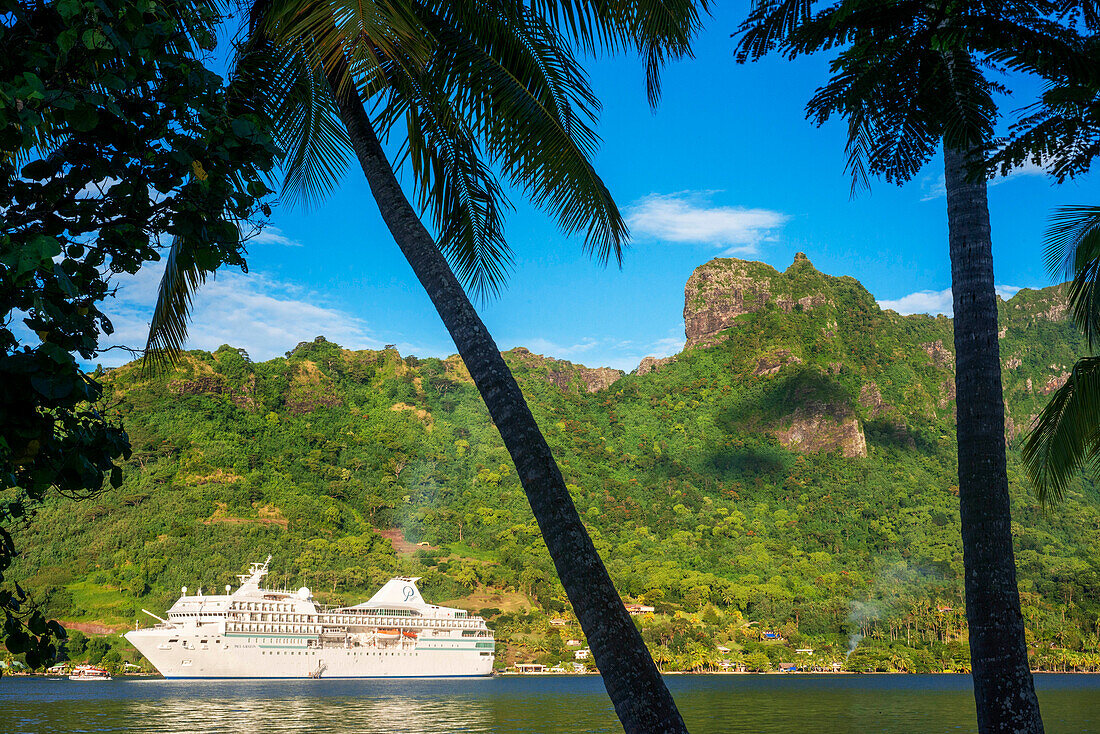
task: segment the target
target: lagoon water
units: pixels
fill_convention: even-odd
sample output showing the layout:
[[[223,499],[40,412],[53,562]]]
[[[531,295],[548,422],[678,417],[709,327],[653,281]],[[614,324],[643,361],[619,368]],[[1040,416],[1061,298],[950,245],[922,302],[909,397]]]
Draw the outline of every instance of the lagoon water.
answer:
[[[486,679],[434,680],[165,681],[158,679],[124,679],[107,682],[76,682],[38,678],[0,677],[0,733],[43,734],[78,732],[232,732],[241,734],[399,732],[412,734],[445,732],[526,733],[621,732],[598,676],[527,676]],[[716,732],[866,734],[913,734],[919,732],[972,732],[976,730],[969,676],[950,675],[789,675],[670,676],[667,680],[692,733]],[[1047,734],[1100,732],[1100,675],[1037,675]]]

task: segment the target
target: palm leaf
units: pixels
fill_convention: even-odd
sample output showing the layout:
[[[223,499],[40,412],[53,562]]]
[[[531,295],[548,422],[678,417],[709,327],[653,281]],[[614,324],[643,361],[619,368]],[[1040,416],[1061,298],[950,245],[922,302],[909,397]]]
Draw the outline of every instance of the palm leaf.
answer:
[[[175,236],[169,249],[147,337],[142,363],[142,369],[155,372],[177,361],[186,341],[193,296],[213,272],[201,267],[196,258],[203,232],[186,237]],[[252,113],[267,114],[269,105],[262,86],[255,86],[256,81],[264,77],[265,65],[263,59],[270,58],[258,53],[245,54],[243,63],[235,66],[227,85],[227,101],[232,114]]]
[[[151,321],[142,363],[143,370],[156,371],[164,368],[177,361],[187,337],[189,319],[194,295],[207,279],[208,273],[197,266],[193,256],[192,243],[187,239],[176,236],[173,241],[166,259],[165,271],[160,281],[155,309]]]
[[[1045,167],[1058,182],[1085,175],[1100,154],[1100,79],[1089,83],[1078,83],[1062,79],[1047,85],[1040,103],[1024,109],[1019,120],[1013,125],[1011,137],[992,155],[991,162],[1005,172],[1026,161]],[[1094,67],[1100,66],[1100,42],[1098,46]]]
[[[450,263],[456,275],[476,296],[485,297],[497,293],[504,283],[511,260],[510,250],[504,238],[504,212],[509,205],[493,174],[484,163],[473,133],[449,98],[417,87],[404,97],[411,101],[406,111],[406,142],[421,210],[429,214],[438,233],[437,244]]]
[[[591,125],[598,103],[567,46],[543,20],[512,4],[454,3],[439,8],[418,6],[419,17],[439,44],[431,63],[422,69],[399,68],[386,80],[392,92],[378,119],[382,130],[392,130],[413,106],[421,124],[432,126],[430,136],[405,132],[405,151],[413,162],[434,156],[439,163],[450,159],[456,150],[473,150],[453,121],[458,119],[475,139],[481,155],[537,205],[553,213],[566,233],[586,232],[585,248],[601,261],[620,257],[626,234],[625,222],[590,162],[599,141]],[[494,272],[481,276],[470,273],[462,280],[483,293],[494,291],[508,263],[504,245],[488,247],[499,235],[487,229],[483,237],[450,239],[447,234],[472,228],[455,227],[432,216],[451,264],[488,262],[484,255],[494,250],[506,258]],[[415,170],[422,210],[440,213],[451,205],[431,198],[465,189],[467,185],[434,185],[425,190],[427,165]],[[503,202],[502,196],[492,193],[484,174],[476,174],[482,183],[468,188],[479,193],[469,201]],[[459,217],[460,221],[492,223],[493,219],[476,215]],[[461,242],[480,248],[481,254],[453,249]],[[414,150],[429,141],[437,152]],[[472,174],[476,167],[464,164],[465,171]],[[459,135],[444,145],[445,135]]]
[[[651,106],[656,106],[660,96],[660,70],[668,61],[691,56],[690,42],[701,27],[702,17],[709,12],[709,0],[530,0],[527,6],[531,13],[539,17],[590,56],[604,50],[614,52],[633,50],[641,55],[646,73],[647,95]]]
[[[1078,361],[1066,383],[1053,393],[1050,401],[1040,414],[1032,431],[1024,443],[1022,454],[1025,468],[1041,502],[1048,505],[1061,501],[1070,482],[1084,465],[1095,467],[1100,456],[1100,381],[1100,356],[1083,358]]]
[[[1070,311],[1076,323],[1086,335],[1090,349],[1095,350],[1100,343],[1100,206],[1081,206],[1061,206],[1052,216],[1045,240],[1045,251],[1048,269],[1054,274],[1063,274],[1070,279],[1068,296]]]
[[[524,10],[510,15],[502,13],[489,20],[481,19],[475,24],[448,26],[442,23],[431,27],[446,55],[440,63],[450,78],[444,85],[455,90],[464,113],[492,161],[499,166],[504,175],[537,205],[551,211],[566,234],[586,233],[585,248],[602,263],[612,258],[619,262],[627,228],[610,194],[590,162],[599,140],[590,124],[598,104],[568,47],[545,21]]]
[[[285,152],[280,162],[284,174],[282,187],[284,195],[291,203],[300,203],[308,207],[319,203],[331,192],[346,170],[351,154],[347,133],[338,117],[329,87],[320,69],[314,65],[294,46],[276,44],[260,33],[254,33],[239,49],[235,70],[271,121],[277,144]]]

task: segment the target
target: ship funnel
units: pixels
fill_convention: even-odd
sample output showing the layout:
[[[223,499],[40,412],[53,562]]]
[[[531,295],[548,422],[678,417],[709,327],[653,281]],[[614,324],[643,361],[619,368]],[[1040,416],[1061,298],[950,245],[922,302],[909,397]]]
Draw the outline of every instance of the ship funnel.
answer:
[[[364,604],[356,606],[411,608],[427,605],[416,586],[419,577],[398,577],[390,580]]]

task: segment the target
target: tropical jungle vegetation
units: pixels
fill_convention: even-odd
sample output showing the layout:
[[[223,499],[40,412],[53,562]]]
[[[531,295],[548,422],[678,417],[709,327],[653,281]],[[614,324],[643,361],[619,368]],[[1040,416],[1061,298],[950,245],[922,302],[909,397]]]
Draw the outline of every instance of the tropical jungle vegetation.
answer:
[[[629,374],[597,390],[588,369],[517,349],[504,354],[564,471],[573,498],[623,597],[655,607],[654,615],[634,618],[660,667],[704,671],[728,663],[769,670],[785,664],[864,670],[969,671],[955,457],[950,319],[885,313],[854,279],[826,277],[802,259],[784,273],[750,262],[760,284],[817,306],[785,309],[772,300],[737,318],[720,343],[692,348],[647,374]],[[256,364],[237,348],[187,353],[172,372],[150,376],[135,363],[99,374],[134,446],[121,486],[83,503],[47,498],[36,521],[14,535],[24,552],[11,569],[45,614],[70,622],[126,628],[171,604],[182,586],[220,588],[251,561],[273,553],[273,580],[308,583],[323,601],[361,601],[395,572],[417,575],[428,598],[485,613],[503,641],[502,666],[516,661],[573,662],[569,639],[583,639],[503,446],[460,359],[419,359],[390,350],[351,352],[322,339],[301,344],[284,358]],[[1019,460],[1020,433],[1085,348],[1084,338],[1065,317],[1064,289],[1022,291],[1000,307],[1008,416],[1009,472],[1022,603],[1031,666],[1041,669],[1100,670],[1100,491],[1093,475],[1073,479],[1058,513],[1046,512],[1030,490]],[[862,431],[866,451],[846,458],[840,448],[803,452],[779,439],[807,409],[818,410],[825,439],[847,422]],[[116,635],[108,638],[122,661],[136,658]]]

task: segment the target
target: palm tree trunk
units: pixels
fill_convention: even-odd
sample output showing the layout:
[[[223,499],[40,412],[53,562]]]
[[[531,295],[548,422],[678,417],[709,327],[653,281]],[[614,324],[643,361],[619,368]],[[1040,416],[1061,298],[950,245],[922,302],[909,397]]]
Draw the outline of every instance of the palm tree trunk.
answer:
[[[988,203],[985,180],[970,181],[965,151],[944,150],[954,313],[959,490],[967,614],[973,680],[979,730],[982,734],[999,733],[1039,734],[1044,731],[1028,661],[1014,561],[1005,451],[1004,412]]]
[[[617,714],[627,732],[687,732],[683,720],[640,635],[629,616],[575,508],[559,468],[495,342],[483,324],[442,254],[403,192],[356,91],[338,95],[337,104],[354,149],[387,226],[432,301],[456,345],[515,464],[520,479],[560,579],[576,613]],[[330,84],[336,89],[338,76],[330,75]]]

